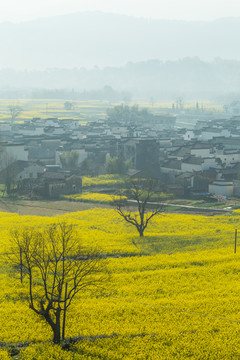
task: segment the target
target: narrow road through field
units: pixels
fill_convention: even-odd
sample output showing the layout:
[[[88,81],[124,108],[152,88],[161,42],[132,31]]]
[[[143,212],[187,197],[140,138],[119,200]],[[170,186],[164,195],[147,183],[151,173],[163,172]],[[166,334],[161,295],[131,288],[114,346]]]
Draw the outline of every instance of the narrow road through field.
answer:
[[[200,207],[189,205],[178,204],[172,203],[167,203],[163,202],[159,203],[155,202],[149,202],[148,205],[149,208],[153,208],[159,206],[168,206],[185,209],[194,211],[213,212],[224,212],[222,213],[228,212],[232,212],[233,210],[234,209],[222,208],[221,209],[210,207]],[[135,200],[129,200],[126,202],[130,205],[136,206],[137,205],[137,201]]]

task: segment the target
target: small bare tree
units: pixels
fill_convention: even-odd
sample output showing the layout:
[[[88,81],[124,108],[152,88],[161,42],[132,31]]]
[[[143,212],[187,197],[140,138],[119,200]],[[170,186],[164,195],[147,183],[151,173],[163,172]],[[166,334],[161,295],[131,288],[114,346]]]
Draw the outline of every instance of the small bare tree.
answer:
[[[28,281],[29,306],[35,313],[44,318],[51,328],[53,332],[53,341],[58,344],[61,340],[61,328],[62,330],[62,339],[64,339],[65,333],[65,326],[66,312],[76,294],[85,289],[89,289],[104,283],[105,276],[101,274],[102,270],[100,254],[96,251],[84,251],[80,245],[73,226],[64,222],[60,222],[50,226],[43,230],[28,228],[11,231],[12,239],[15,245],[15,249],[19,255],[11,260],[20,265],[21,273],[27,277]]]
[[[152,202],[156,196],[156,182],[151,179],[145,179],[141,180],[131,180],[125,184],[125,190],[120,195],[126,195],[130,201],[127,201],[122,197],[114,201],[114,207],[118,214],[127,222],[135,226],[138,232],[140,237],[144,237],[144,232],[148,225],[151,219],[155,216],[163,212],[164,208],[161,204]],[[138,210],[135,212],[134,204]],[[133,206],[130,208],[131,203]]]
[[[11,117],[11,121],[14,122],[18,116],[19,116],[22,111],[22,108],[20,106],[16,105],[12,105],[14,104],[10,105],[9,108],[8,106]]]
[[[71,110],[75,107],[74,106],[73,102],[69,101],[65,101],[64,104],[65,111],[66,110]]]

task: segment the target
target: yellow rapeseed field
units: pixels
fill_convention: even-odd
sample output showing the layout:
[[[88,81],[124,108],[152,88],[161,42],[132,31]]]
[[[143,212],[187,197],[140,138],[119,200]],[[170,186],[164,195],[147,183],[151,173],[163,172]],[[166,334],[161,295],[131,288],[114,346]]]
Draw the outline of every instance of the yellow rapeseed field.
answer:
[[[107,174],[105,175],[100,175],[96,177],[83,177],[83,187],[87,187],[104,186],[102,187],[110,186],[123,185],[127,178],[126,176],[114,175]]]
[[[117,200],[122,199],[127,199],[127,197],[121,197],[116,195],[112,195],[99,193],[91,193],[85,192],[87,193],[69,195],[65,195],[64,198],[72,200],[93,202],[99,203],[97,202],[104,203],[111,203]]]
[[[234,234],[240,223],[240,215],[236,212],[231,215],[209,217],[193,215],[162,214],[154,219],[147,229],[144,238],[140,240],[134,227],[124,222],[114,210],[94,209],[55,217],[20,216],[16,214],[1,213],[0,232],[0,290],[1,294],[0,329],[0,343],[7,345],[0,353],[0,359],[11,359],[6,351],[11,344],[30,341],[31,345],[22,348],[18,359],[30,360],[61,359],[147,359],[151,360],[164,359],[240,359],[240,303],[239,299],[240,287],[240,248],[234,255]],[[40,228],[63,219],[75,225],[84,247],[97,247],[104,255],[104,267],[110,275],[110,279],[101,292],[86,292],[78,294],[69,310],[66,327],[66,338],[82,337],[79,341],[71,344],[69,352],[50,342],[52,335],[48,326],[29,309],[27,301],[27,291],[25,280],[21,286],[18,274],[13,274],[8,258],[5,254],[12,251],[11,239],[9,235],[11,229],[29,226]]]

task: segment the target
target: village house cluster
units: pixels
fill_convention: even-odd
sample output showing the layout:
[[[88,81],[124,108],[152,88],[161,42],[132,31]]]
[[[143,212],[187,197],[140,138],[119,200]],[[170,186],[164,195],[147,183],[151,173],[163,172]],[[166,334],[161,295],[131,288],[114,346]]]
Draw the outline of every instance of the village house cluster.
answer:
[[[81,191],[81,176],[85,175],[96,176],[105,172],[105,164],[108,158],[117,156],[121,153],[126,160],[131,160],[131,167],[128,174],[137,177],[149,177],[157,179],[163,190],[181,196],[186,196],[190,194],[213,194],[219,197],[240,196],[240,116],[233,116],[228,119],[206,119],[197,121],[193,130],[175,127],[176,118],[172,115],[155,115],[145,123],[104,120],[100,120],[81,125],[78,120],[68,119],[60,120],[56,118],[43,119],[37,118],[17,124],[6,122],[0,123],[1,147],[2,156],[0,178],[1,184],[9,169],[14,168],[14,174],[18,187],[31,190],[33,186],[39,186],[50,197],[56,197],[62,194],[68,194]],[[60,158],[63,153],[68,153],[74,150],[78,154],[77,163],[74,169],[63,169]],[[4,154],[8,154],[8,161],[4,161]]]

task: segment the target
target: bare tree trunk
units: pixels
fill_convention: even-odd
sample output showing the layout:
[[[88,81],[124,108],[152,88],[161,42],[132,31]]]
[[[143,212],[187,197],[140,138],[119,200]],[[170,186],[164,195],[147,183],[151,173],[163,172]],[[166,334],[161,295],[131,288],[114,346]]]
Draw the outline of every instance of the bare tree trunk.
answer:
[[[11,186],[8,182],[6,186],[7,195],[9,195],[11,192]]]
[[[144,230],[140,229],[139,232],[140,237],[143,237],[144,235]]]
[[[61,337],[60,332],[60,324],[58,325],[57,323],[56,326],[54,329],[54,335],[53,342],[56,344],[60,344]]]
[[[42,314],[49,325],[50,325],[53,332],[53,342],[57,344],[60,344],[61,338],[61,309],[57,309],[55,313],[55,316],[56,322],[53,321],[49,312],[42,313]]]
[[[61,310],[59,309],[57,309],[55,314],[56,322],[56,323],[53,330],[54,334],[53,342],[56,344],[60,344],[61,338],[61,323],[60,318],[61,320]]]

